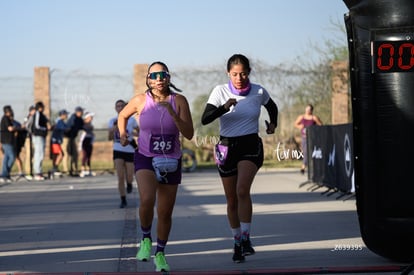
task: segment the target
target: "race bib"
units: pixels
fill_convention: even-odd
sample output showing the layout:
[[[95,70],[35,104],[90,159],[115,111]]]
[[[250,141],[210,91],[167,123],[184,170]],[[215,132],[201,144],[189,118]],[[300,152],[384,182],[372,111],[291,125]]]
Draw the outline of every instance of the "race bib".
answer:
[[[175,139],[175,135],[152,135],[150,141],[150,152],[156,154],[170,154],[174,152]]]

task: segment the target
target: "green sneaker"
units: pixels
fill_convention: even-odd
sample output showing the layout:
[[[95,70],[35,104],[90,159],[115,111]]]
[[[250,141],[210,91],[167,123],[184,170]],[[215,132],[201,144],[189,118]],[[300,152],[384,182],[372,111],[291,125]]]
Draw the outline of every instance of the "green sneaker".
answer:
[[[144,238],[142,241],[141,239],[140,248],[136,256],[137,259],[141,261],[149,261],[151,253],[151,249],[152,243],[150,238]]]
[[[155,256],[154,261],[155,267],[156,265],[156,271],[159,272],[166,272],[170,271],[170,268],[166,260],[165,256],[163,252],[158,252]]]

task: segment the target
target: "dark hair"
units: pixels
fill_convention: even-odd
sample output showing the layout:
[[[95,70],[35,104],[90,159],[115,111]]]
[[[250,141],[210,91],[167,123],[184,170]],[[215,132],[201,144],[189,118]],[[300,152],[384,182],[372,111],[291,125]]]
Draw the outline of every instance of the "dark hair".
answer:
[[[40,101],[35,104],[35,109],[38,110],[41,108],[44,108],[44,106],[43,102]]]
[[[125,100],[119,99],[115,102],[115,106],[119,103],[123,103],[124,105],[128,104],[124,101]]]
[[[165,70],[165,71],[169,73],[169,70],[166,64],[160,61],[154,61],[156,62],[151,63],[148,68],[146,82],[147,87],[150,88],[148,81],[148,75],[150,70],[152,66],[157,65],[158,65],[162,66]],[[170,81],[169,86],[170,87],[172,87],[175,91],[180,92],[182,92],[182,90],[178,88],[172,83]],[[172,91],[169,88],[170,92]]]
[[[3,108],[4,113],[11,112],[12,112],[12,109],[10,105],[5,105]]]
[[[311,111],[313,111],[314,107],[312,104],[307,104],[307,107],[310,107]]]
[[[244,68],[248,70],[249,74],[251,70],[249,59],[245,56],[241,54],[234,54],[234,55],[230,57],[227,63],[227,72],[229,72],[234,65],[236,65],[241,64]]]

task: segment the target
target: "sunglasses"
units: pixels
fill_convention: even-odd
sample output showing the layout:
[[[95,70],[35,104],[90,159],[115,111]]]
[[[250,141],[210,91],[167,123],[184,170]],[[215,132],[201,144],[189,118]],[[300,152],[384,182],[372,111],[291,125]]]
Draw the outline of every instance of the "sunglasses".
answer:
[[[167,72],[163,71],[158,71],[160,72],[153,72],[148,74],[148,77],[153,80],[155,80],[159,78],[161,80],[162,80],[170,76],[171,75]]]

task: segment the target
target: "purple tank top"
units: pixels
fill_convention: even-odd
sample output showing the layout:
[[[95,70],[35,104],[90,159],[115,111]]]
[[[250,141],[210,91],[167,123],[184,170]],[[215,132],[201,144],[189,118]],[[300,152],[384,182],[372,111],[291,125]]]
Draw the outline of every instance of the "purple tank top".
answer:
[[[148,157],[152,157],[161,155],[178,159],[181,157],[181,152],[179,136],[179,131],[174,122],[173,119],[165,107],[159,106],[153,99],[150,92],[146,92],[146,100],[145,105],[139,116],[139,139],[138,137],[139,152]],[[172,93],[170,96],[169,102],[172,106],[174,111],[176,111],[176,107],[175,100],[176,94]]]
[[[316,124],[314,120],[312,119],[306,119],[303,117],[301,122],[304,126],[301,131],[302,137],[306,137],[306,128],[308,128],[308,127]]]

